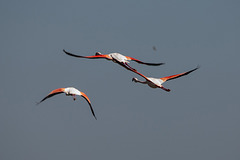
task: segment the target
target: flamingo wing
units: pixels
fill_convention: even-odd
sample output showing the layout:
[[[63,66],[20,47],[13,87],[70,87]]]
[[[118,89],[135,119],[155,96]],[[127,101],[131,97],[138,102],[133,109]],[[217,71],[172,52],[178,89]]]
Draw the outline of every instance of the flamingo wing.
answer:
[[[137,59],[130,57],[128,57],[126,56],[128,60],[132,60],[138,63],[147,65],[156,66],[157,66],[165,64],[166,63],[149,63],[143,62]]]
[[[93,115],[96,120],[97,118],[96,117],[93,109],[91,103],[89,99],[85,93],[81,92],[82,95],[81,95],[88,103],[90,107],[92,114]]]
[[[81,58],[88,58],[93,59],[104,58],[108,58],[107,55],[102,55],[88,56],[84,56],[76,55],[66,51],[67,50],[63,50],[66,54],[74,57]]]
[[[39,102],[36,104],[39,104],[45,100],[55,95],[59,94],[64,93],[64,89],[66,88],[59,88],[57,89],[56,89],[52,91],[45,97]]]
[[[170,80],[174,79],[187,75],[192,72],[200,68],[198,65],[197,67],[189,71],[182,73],[178,74],[165,77],[159,79],[162,79],[164,82]]]

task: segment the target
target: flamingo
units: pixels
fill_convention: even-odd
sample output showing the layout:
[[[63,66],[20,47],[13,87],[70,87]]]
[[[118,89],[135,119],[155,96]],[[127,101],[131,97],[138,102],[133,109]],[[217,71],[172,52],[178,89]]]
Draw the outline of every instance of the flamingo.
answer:
[[[93,115],[95,119],[97,119],[93,110],[91,103],[89,99],[85,93],[81,92],[77,89],[73,87],[68,87],[66,88],[59,88],[52,91],[45,97],[39,102],[36,104],[39,104],[49,98],[53,96],[58,94],[65,93],[67,97],[68,96],[72,96],[74,101],[76,100],[76,95],[82,96],[88,103],[90,107],[92,114]]]
[[[161,78],[157,78],[147,77],[140,73],[136,71],[133,71],[136,73],[144,78],[145,78],[146,81],[141,81],[136,78],[132,78],[132,82],[133,81],[137,83],[148,84],[149,87],[154,88],[160,88],[168,92],[170,92],[170,89],[168,89],[162,86],[163,83],[167,81],[181,77],[186,75],[200,68],[199,67],[198,65],[197,67],[189,71],[178,74],[165,77]]]
[[[133,60],[134,61],[141,64],[156,66],[165,64],[163,63],[149,63],[143,62],[137,59],[131,57],[125,56],[119,53],[102,54],[100,52],[96,52],[94,56],[83,56],[77,55],[70,53],[63,49],[64,52],[68,55],[79,58],[84,58],[95,59],[104,58],[108,60],[112,60],[113,62],[118,63],[122,66],[129,70],[137,70],[128,65],[129,61]]]

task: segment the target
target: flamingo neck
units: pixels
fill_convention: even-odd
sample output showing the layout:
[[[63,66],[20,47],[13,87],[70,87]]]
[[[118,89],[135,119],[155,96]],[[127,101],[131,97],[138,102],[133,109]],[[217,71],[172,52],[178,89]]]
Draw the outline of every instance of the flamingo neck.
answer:
[[[136,78],[136,82],[144,84],[147,84],[147,81],[141,81],[137,79]]]

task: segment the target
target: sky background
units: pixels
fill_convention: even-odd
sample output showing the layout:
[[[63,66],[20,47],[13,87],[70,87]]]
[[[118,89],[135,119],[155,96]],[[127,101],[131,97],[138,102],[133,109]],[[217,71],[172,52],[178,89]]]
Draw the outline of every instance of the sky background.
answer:
[[[24,160],[28,159],[41,160],[75,160],[79,159],[90,160],[94,159],[101,160],[112,159],[116,160],[129,159],[135,160],[158,159],[170,160],[174,159],[185,160],[227,160],[240,160],[240,101],[239,97],[240,67],[240,1],[234,0],[148,0],[124,0],[120,1],[100,0],[79,0],[48,0],[34,1],[0,0],[0,42],[1,46],[0,63],[0,160]],[[139,59],[146,62],[166,62],[164,66],[146,66],[131,61],[130,65],[145,75],[158,78],[188,71],[200,65],[200,69],[184,77],[165,83],[165,87],[171,89],[169,93],[159,89],[153,89],[145,85],[132,82],[132,77],[143,78],[110,61],[82,59],[71,57],[63,53],[62,49],[81,55],[93,55],[98,51],[105,53],[116,52]],[[98,121],[94,119],[86,102],[81,96],[75,101],[64,95],[58,95],[37,106],[34,104],[39,101],[55,88],[74,87],[87,94],[90,99]],[[157,50],[153,50],[154,45]]]

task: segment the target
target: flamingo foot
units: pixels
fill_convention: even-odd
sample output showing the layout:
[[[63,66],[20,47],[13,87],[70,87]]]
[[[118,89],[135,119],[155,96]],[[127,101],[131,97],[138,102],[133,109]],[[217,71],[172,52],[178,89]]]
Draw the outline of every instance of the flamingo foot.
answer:
[[[76,96],[75,95],[72,95],[73,97],[74,102],[76,100]]]
[[[168,92],[170,92],[172,90],[162,87],[161,86],[162,89]]]

